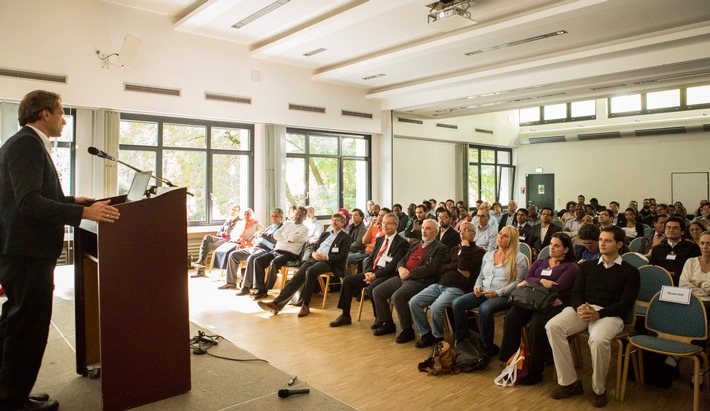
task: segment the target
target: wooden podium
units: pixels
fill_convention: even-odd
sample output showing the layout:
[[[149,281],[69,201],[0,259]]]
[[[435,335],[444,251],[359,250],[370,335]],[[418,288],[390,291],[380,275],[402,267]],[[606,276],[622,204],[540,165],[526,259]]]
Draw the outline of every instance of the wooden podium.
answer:
[[[189,316],[187,278],[187,231],[186,188],[179,188],[151,198],[125,203],[125,196],[113,197],[111,203],[121,211],[120,219],[114,223],[97,223],[84,220],[75,236],[75,285],[77,360],[77,372],[83,375],[94,374],[96,368],[100,367],[103,410],[123,410],[178,395],[190,390]]]

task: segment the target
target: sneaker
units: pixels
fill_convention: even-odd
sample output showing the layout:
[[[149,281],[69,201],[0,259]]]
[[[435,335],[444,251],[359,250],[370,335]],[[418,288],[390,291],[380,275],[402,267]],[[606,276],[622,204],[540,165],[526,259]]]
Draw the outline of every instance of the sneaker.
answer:
[[[563,386],[558,384],[550,393],[550,397],[554,399],[563,399],[571,397],[577,395],[583,394],[583,387],[581,381],[578,380],[573,383],[567,386]]]
[[[605,393],[599,394],[593,393],[592,397],[591,397],[590,401],[593,406],[598,408],[603,407],[607,404],[607,400],[606,391]]]

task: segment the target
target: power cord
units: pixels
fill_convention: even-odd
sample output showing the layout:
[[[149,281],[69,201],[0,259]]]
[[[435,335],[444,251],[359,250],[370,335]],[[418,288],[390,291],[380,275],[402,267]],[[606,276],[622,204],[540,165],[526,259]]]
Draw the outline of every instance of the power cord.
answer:
[[[242,359],[220,356],[208,352],[209,349],[218,344],[218,340],[221,339],[231,343],[232,342],[219,335],[207,335],[205,332],[198,330],[198,334],[190,339],[190,347],[194,355],[201,355],[206,354],[213,357],[232,361],[247,362],[269,362],[262,359]]]

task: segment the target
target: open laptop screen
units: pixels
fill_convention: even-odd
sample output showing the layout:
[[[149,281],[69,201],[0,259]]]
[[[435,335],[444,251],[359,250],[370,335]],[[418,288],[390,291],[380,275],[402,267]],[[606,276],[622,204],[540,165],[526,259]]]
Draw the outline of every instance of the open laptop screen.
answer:
[[[127,195],[126,201],[136,201],[142,199],[148,186],[152,173],[151,171],[145,171],[143,172],[136,172],[133,179],[131,186]]]

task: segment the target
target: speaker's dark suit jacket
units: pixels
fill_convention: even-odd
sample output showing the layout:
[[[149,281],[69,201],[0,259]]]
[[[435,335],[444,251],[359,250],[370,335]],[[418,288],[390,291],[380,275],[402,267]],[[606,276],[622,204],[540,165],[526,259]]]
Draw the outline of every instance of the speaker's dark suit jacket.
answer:
[[[541,223],[533,226],[525,242],[533,248],[539,251],[543,248],[549,245],[553,234],[559,232],[563,229],[552,222],[549,226],[545,237],[541,239]]]
[[[32,128],[25,126],[16,134],[5,142],[0,149],[0,253],[10,255],[49,258],[58,259],[62,249],[64,233],[64,225],[79,225],[84,207],[73,204],[75,198],[65,196],[53,162],[40,137]]]

